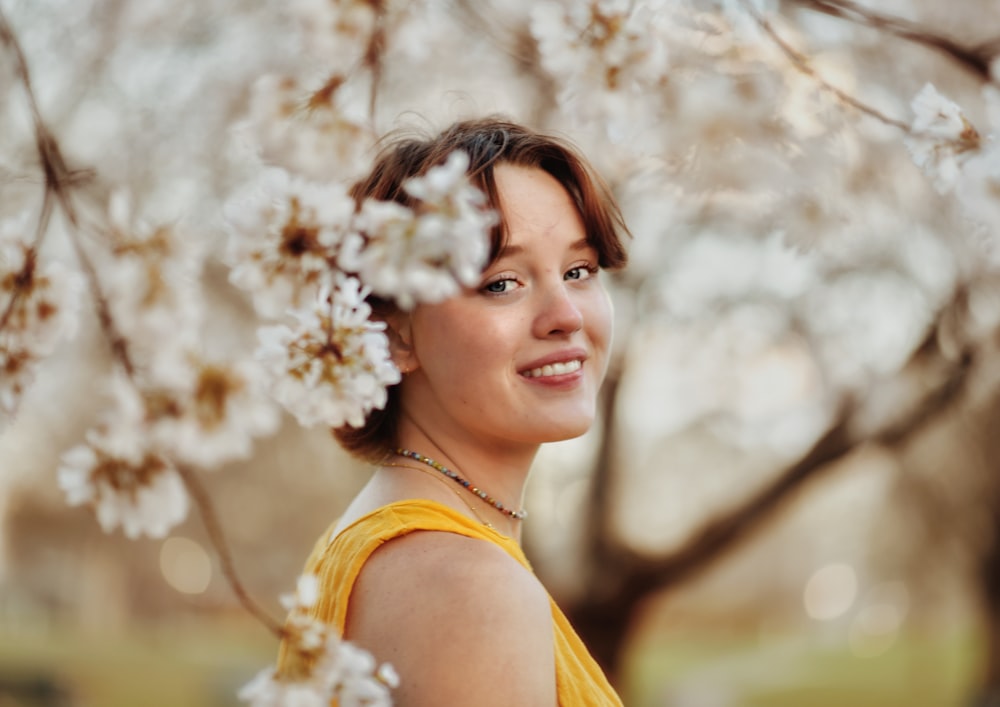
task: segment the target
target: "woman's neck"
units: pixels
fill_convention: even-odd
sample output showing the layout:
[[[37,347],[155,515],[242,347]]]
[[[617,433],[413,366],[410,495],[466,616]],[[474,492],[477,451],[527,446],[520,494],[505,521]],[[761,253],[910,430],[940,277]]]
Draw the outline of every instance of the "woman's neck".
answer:
[[[502,444],[492,443],[488,440],[470,439],[466,436],[460,439],[445,434],[428,432],[419,425],[404,417],[400,422],[397,438],[401,447],[429,458],[441,464],[501,502],[505,507],[515,510],[522,508],[524,489],[530,469],[539,445],[513,445],[506,441]]]

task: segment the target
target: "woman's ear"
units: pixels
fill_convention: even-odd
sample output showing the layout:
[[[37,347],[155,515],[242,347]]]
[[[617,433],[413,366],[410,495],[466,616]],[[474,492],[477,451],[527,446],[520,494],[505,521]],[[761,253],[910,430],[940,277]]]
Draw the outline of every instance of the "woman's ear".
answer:
[[[397,310],[385,318],[387,326],[386,333],[389,340],[390,355],[394,363],[402,374],[411,373],[420,367],[412,343],[412,320],[409,313]]]

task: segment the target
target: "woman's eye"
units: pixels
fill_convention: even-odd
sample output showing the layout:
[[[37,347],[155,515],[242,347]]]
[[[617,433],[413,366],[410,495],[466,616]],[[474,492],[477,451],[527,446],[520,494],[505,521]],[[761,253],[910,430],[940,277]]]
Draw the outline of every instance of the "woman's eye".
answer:
[[[513,279],[507,278],[505,279],[497,280],[484,286],[484,290],[492,294],[502,294],[510,291],[514,287],[515,283]]]
[[[585,266],[581,265],[568,270],[565,275],[565,279],[570,280],[584,280],[590,277],[596,273],[597,269],[590,266]]]

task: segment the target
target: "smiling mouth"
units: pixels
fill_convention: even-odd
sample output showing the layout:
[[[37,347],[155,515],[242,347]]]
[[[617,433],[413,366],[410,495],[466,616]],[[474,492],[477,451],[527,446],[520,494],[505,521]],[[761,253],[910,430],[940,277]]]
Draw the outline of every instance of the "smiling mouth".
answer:
[[[555,376],[568,374],[579,370],[582,366],[582,361],[578,359],[560,363],[549,364],[523,372],[522,375],[528,378],[537,378]]]

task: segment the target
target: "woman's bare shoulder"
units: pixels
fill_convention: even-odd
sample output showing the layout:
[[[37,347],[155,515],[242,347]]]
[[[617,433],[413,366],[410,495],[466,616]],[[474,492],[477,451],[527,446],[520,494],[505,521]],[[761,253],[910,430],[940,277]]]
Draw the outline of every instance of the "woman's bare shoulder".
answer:
[[[391,662],[400,674],[401,684],[394,696],[397,705],[528,705],[552,707],[556,704],[554,651],[551,612],[548,595],[533,574],[495,544],[453,533],[420,531],[386,542],[366,563],[352,591],[347,622],[347,638],[373,653],[378,660]]]

